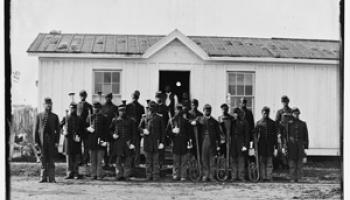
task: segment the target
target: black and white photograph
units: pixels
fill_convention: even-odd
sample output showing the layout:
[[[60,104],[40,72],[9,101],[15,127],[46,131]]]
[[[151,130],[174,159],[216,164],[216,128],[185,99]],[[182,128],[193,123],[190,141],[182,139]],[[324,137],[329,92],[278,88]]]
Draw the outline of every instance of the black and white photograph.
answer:
[[[8,10],[9,39],[7,44],[10,62],[4,67],[10,75],[7,97],[10,106],[6,111],[6,171],[7,200],[82,200],[103,199],[178,200],[274,199],[344,199],[343,142],[344,134],[344,25],[343,0],[217,0],[33,0],[10,0]]]

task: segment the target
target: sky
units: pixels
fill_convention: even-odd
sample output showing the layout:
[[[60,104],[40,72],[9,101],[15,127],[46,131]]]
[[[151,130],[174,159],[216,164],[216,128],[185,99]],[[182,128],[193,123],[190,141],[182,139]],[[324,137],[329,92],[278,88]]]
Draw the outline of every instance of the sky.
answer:
[[[10,19],[12,72],[17,72],[16,79],[12,84],[12,104],[25,104],[37,106],[37,88],[35,83],[38,78],[38,58],[27,54],[26,51],[37,35],[42,32],[47,33],[53,30],[59,30],[63,33],[101,33],[124,34],[168,34],[176,28],[186,35],[222,36],[239,37],[274,37],[320,39],[339,39],[340,35],[339,14],[339,0],[333,0],[215,0],[94,0],[11,0],[11,15]]]

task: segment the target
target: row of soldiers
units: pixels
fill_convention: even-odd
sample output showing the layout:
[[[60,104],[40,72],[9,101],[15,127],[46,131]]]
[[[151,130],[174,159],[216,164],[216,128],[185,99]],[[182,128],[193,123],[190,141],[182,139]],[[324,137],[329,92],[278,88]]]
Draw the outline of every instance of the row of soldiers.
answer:
[[[244,181],[244,171],[248,148],[254,140],[259,156],[259,164],[260,180],[272,181],[272,159],[280,154],[287,155],[291,181],[297,181],[301,176],[302,159],[305,155],[303,150],[308,148],[308,135],[306,123],[299,119],[300,110],[296,108],[291,109],[288,105],[289,100],[287,96],[282,97],[283,108],[277,112],[276,121],[269,118],[270,108],[264,107],[261,112],[262,118],[255,125],[253,114],[247,107],[247,100],[242,97],[240,107],[233,110],[232,114],[229,114],[229,105],[221,104],[222,114],[217,120],[211,115],[212,107],[206,103],[203,108],[203,113],[198,110],[198,100],[194,99],[189,102],[174,104],[170,107],[165,104],[166,94],[158,91],[155,96],[156,101],[148,100],[146,110],[138,101],[141,92],[135,91],[132,95],[132,102],[128,104],[124,103],[117,107],[112,102],[112,94],[105,95],[106,101],[104,105],[97,101],[91,105],[86,101],[87,94],[84,90],[79,93],[81,100],[77,105],[73,101],[70,105],[70,112],[59,122],[58,116],[52,112],[52,102],[50,98],[44,98],[44,112],[38,114],[35,127],[35,140],[36,146],[41,152],[41,160],[42,166],[40,182],[55,182],[54,167],[54,154],[59,138],[60,130],[63,129],[64,141],[64,151],[67,157],[68,168],[66,178],[81,178],[78,173],[78,164],[86,164],[91,161],[91,178],[100,180],[104,177],[102,165],[104,159],[105,167],[110,163],[114,164],[117,180],[129,179],[132,174],[132,169],[139,164],[141,145],[145,154],[146,162],[146,180],[160,180],[160,167],[164,160],[164,150],[167,145],[172,144],[173,162],[173,179],[185,181],[188,176],[187,172],[189,156],[194,155],[200,162],[202,167],[201,172],[202,181],[215,180],[215,159],[218,152],[229,142],[230,154],[231,179]]]

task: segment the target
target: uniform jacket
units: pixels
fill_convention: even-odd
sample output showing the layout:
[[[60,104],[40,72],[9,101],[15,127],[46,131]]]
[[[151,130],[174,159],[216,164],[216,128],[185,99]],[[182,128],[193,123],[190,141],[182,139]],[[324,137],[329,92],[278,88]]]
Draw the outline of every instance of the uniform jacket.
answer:
[[[111,123],[113,118],[118,115],[118,107],[114,104],[111,102],[106,102],[102,107],[101,113],[106,117],[108,125],[109,124]]]
[[[269,118],[267,119],[262,119],[258,121],[254,131],[258,139],[258,149],[259,155],[269,157],[273,156],[274,149],[277,145],[277,134],[279,133],[278,124],[274,121]]]
[[[89,103],[85,101],[80,101],[77,105],[77,114],[83,121],[87,121],[86,120],[89,114],[89,110],[91,114],[92,112],[92,105]]]
[[[164,125],[165,127],[168,123],[169,119],[169,108],[164,104],[157,104],[157,112],[162,118]]]
[[[145,108],[139,102],[135,101],[131,102],[132,103],[127,104],[126,108],[126,112],[128,116],[136,121],[138,125],[140,123],[142,116],[145,112]]]
[[[187,153],[188,152],[187,147],[190,137],[191,126],[188,120],[185,119],[182,115],[183,114],[177,114],[170,120],[168,125],[167,128],[167,132],[169,135],[173,142],[173,152],[174,154],[183,155]],[[172,129],[176,127],[177,127],[181,130],[178,134],[172,133]]]
[[[206,130],[208,130],[209,133],[210,143],[211,144],[210,149],[212,153],[212,154],[216,154],[216,148],[217,146],[220,142],[220,138],[223,134],[221,131],[219,126],[220,126],[218,121],[213,118],[212,116],[208,117],[204,116],[201,116],[196,120],[198,125],[198,130],[200,145],[201,145],[203,141],[203,137]]]
[[[250,133],[254,128],[254,117],[252,111],[246,108],[241,107],[240,110],[240,119],[247,121],[249,128],[248,126]]]
[[[305,122],[298,119],[294,119],[293,121],[288,124],[288,128],[289,136],[287,146],[288,144],[288,158],[291,159],[301,159],[304,155],[304,149],[308,149],[309,144],[308,135],[308,131],[307,126]]]
[[[94,150],[102,149],[106,148],[98,144],[98,140],[100,137],[100,140],[105,141],[106,141],[108,132],[108,128],[107,119],[102,113],[95,113],[88,117],[87,122],[88,124],[91,118],[92,125],[95,130],[93,133],[88,132],[88,143],[89,149]]]
[[[59,119],[57,115],[51,112],[48,113],[42,112],[36,116],[36,121],[34,133],[35,141],[39,146],[42,150],[44,143],[50,146],[53,153],[55,149],[55,143],[58,143],[60,131],[59,123]],[[48,135],[48,137],[44,137],[44,133]]]
[[[230,153],[232,157],[236,157],[240,155],[242,155],[242,150],[241,152],[243,146],[248,147],[249,139],[249,126],[247,121],[238,119],[237,120],[233,120],[232,124],[231,135],[231,140]]]
[[[127,116],[126,118],[123,118],[119,116],[113,119],[111,125],[110,124],[111,135],[116,134],[120,136],[116,139],[112,138],[112,151],[111,155],[114,156],[129,156],[131,152],[129,148],[129,145],[134,143],[137,132],[137,126],[136,121],[132,119]]]
[[[68,115],[68,118],[64,117],[61,122],[61,126],[63,129],[63,126],[67,126],[67,134],[64,141],[63,148],[63,152],[67,155],[72,155],[81,154],[81,142],[77,142],[73,139],[77,134],[80,138],[82,136],[85,129],[83,121],[80,117],[75,114],[70,114],[72,115]]]
[[[283,114],[286,114],[291,116],[292,114],[292,109],[290,107],[286,107],[286,108],[279,109],[276,114],[276,119],[274,120],[278,123],[281,123],[282,121],[282,125],[284,123],[282,119],[283,119]]]
[[[141,120],[139,127],[140,129],[144,129],[147,128],[149,132],[149,135],[145,135],[144,138],[144,151],[147,152],[158,152],[158,147],[160,142],[164,144],[165,134],[165,126],[163,122],[161,115],[160,117],[157,113],[153,113],[148,115],[144,115],[142,119]]]

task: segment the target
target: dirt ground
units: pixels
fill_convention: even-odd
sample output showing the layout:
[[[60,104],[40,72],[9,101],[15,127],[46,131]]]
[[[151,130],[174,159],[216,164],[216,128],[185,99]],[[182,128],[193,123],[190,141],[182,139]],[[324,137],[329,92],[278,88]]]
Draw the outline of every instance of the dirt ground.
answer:
[[[146,182],[139,180],[128,182],[116,182],[111,176],[101,181],[86,180],[65,180],[58,176],[56,184],[47,183],[43,184],[38,183],[38,177],[23,177],[15,176],[11,178],[11,199],[16,200],[49,200],[66,200],[70,199],[79,200],[92,200],[139,199],[145,200],[149,199],[153,200],[198,199],[218,199],[222,200],[229,199],[341,199],[341,189],[339,183],[319,183],[315,184],[305,183],[247,183],[195,183],[189,182],[183,183],[167,181],[158,183]]]

